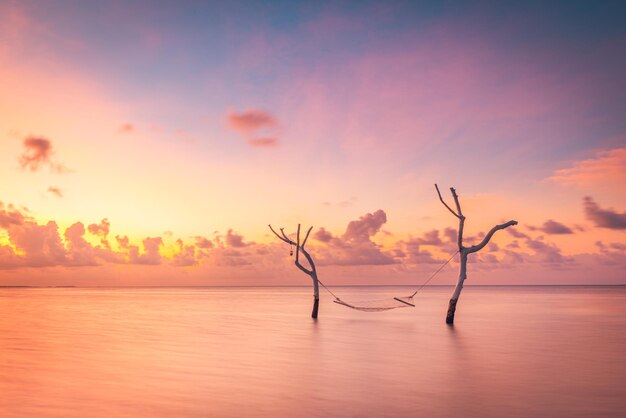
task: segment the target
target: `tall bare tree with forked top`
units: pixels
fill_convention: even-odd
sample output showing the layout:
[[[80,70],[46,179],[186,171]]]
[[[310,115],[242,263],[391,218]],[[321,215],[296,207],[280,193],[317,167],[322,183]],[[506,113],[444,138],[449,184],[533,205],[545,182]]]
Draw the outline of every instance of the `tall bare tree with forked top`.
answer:
[[[505,223],[494,226],[485,236],[479,244],[467,247],[463,247],[463,232],[465,220],[466,219],[462,212],[458,196],[456,192],[455,188],[450,188],[455,204],[457,210],[453,210],[443,199],[436,183],[435,185],[439,198],[442,203],[453,215],[459,219],[459,224],[457,240],[458,242],[458,249],[460,256],[460,267],[459,276],[452,296],[449,302],[449,306],[447,311],[446,320],[446,324],[453,324],[455,315],[456,308],[460,294],[467,276],[467,263],[468,255],[477,252],[487,245],[496,231],[504,229],[510,226],[517,225],[518,221],[512,220]]]
[[[268,225],[271,231],[282,241],[296,247],[295,265],[302,271],[311,277],[313,282],[314,294],[314,302],[312,314],[312,318],[316,319],[318,315],[319,301],[319,282],[317,276],[316,268],[312,258],[308,251],[304,248],[312,228],[312,225],[308,230],[303,241],[300,241],[300,224],[298,224],[296,237],[296,242],[290,239],[284,231],[284,228],[280,228],[280,235],[273,229],[271,225]],[[299,258],[301,252],[303,254],[310,266],[308,269],[301,264]]]

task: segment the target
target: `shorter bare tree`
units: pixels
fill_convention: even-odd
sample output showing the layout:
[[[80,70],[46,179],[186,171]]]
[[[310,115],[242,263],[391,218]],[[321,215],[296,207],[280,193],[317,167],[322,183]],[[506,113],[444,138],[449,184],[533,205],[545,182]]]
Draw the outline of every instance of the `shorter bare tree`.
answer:
[[[440,200],[443,204],[453,215],[459,219],[459,226],[457,239],[460,256],[460,268],[459,277],[451,299],[450,298],[446,319],[446,324],[453,324],[454,320],[457,303],[464,283],[467,277],[467,261],[468,255],[477,252],[487,245],[496,231],[504,229],[510,226],[517,225],[518,221],[511,220],[503,224],[494,226],[485,236],[479,244],[468,247],[463,247],[463,233],[465,217],[462,213],[458,197],[454,188],[450,188],[456,207],[456,211],[446,204],[442,197],[437,185],[438,184],[434,184]]]
[[[284,232],[284,228],[280,228],[280,235],[273,229],[271,225],[268,225],[271,231],[282,241],[296,247],[295,265],[302,271],[312,278],[314,290],[314,302],[312,314],[312,318],[316,319],[318,315],[319,301],[319,284],[315,265],[311,256],[305,248],[306,242],[313,227],[309,228],[302,243],[300,241],[300,224],[298,224],[296,237],[296,242],[290,239]],[[304,255],[309,264],[310,268],[308,269],[301,264],[299,260],[300,252]]]

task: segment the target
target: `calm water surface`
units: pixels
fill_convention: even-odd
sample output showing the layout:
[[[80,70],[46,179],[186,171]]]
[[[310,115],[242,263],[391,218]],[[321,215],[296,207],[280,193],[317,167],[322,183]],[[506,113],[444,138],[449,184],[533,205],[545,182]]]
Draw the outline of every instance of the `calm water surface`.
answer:
[[[0,289],[0,417],[293,417],[297,416],[352,417],[623,417],[626,409],[626,287],[466,287],[461,298],[454,328],[443,324],[450,288],[426,288],[416,297],[417,307],[377,313],[362,313],[333,303],[323,294],[319,321],[309,318],[312,300],[308,288]],[[348,302],[411,293],[411,288],[337,288],[337,292]]]

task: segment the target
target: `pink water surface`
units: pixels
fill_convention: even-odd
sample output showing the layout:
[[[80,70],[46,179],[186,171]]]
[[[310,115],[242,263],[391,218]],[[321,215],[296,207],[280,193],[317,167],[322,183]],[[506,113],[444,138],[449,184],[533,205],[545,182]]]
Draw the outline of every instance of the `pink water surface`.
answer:
[[[426,288],[416,297],[417,307],[367,314],[334,303],[324,293],[317,322],[309,318],[312,301],[309,288],[236,288],[0,289],[0,415],[4,417],[299,417],[621,417],[626,409],[626,287],[467,287],[462,295],[454,328],[443,323],[450,288]],[[334,288],[348,302],[410,294],[414,288]]]

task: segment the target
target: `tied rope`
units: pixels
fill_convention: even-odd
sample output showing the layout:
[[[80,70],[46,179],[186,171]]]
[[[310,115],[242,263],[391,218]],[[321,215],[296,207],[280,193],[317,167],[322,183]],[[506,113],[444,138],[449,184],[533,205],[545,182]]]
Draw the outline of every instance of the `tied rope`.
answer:
[[[458,249],[452,256],[435,271],[426,282],[425,282],[409,297],[411,298],[413,297],[424,287],[452,260],[459,252]]]
[[[446,261],[433,273],[431,275],[408,299],[412,298],[420,291],[440,272],[459,252],[458,250]],[[332,292],[322,281],[318,279],[317,282],[337,300],[340,301],[342,300]]]

